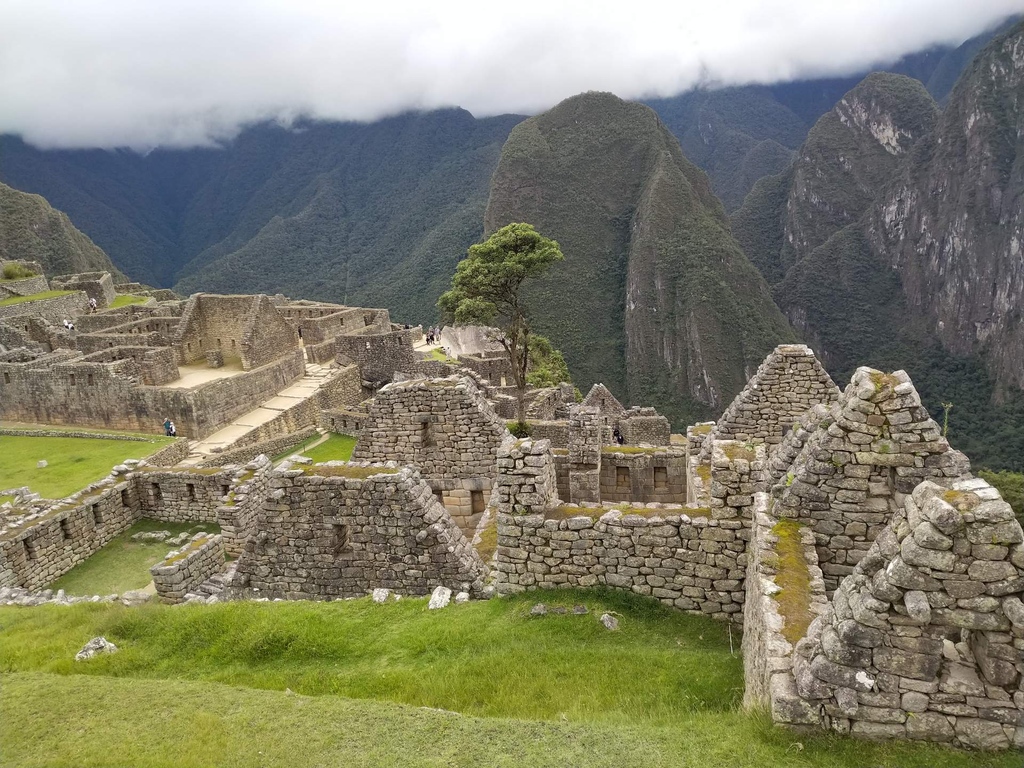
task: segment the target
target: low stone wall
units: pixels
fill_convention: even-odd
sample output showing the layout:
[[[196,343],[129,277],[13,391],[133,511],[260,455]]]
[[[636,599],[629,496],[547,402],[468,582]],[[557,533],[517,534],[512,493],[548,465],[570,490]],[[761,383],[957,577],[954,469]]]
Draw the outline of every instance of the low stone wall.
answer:
[[[665,447],[660,450],[638,450],[606,445],[602,450],[600,473],[600,499],[605,504],[620,502],[643,503],[657,502],[681,504],[686,503],[686,449]]]
[[[320,412],[319,424],[320,428],[328,432],[358,436],[368,415],[365,411],[346,410],[325,410]]]
[[[226,552],[232,557],[240,556],[249,537],[255,533],[255,527],[258,514],[269,493],[269,475],[273,468],[270,459],[266,455],[261,455],[248,464],[243,471],[235,477],[225,503],[217,508],[217,519],[220,526]]]
[[[45,276],[41,275],[14,280],[0,281],[0,300],[15,296],[27,296],[47,291],[49,287]]]
[[[395,469],[343,465],[314,467],[309,470],[274,470],[269,477],[269,494],[258,514],[256,533],[247,542],[231,587],[244,593],[291,599],[325,599],[360,596],[377,587],[389,588],[408,595],[424,595],[440,584],[458,589],[481,590],[485,566],[470,543],[418,473],[411,468]]]
[[[821,570],[818,566],[814,535],[810,528],[789,522],[785,533],[780,532],[779,520],[769,515],[769,496],[759,492],[755,497],[751,540],[748,549],[745,587],[743,644],[744,676],[744,705],[747,709],[766,707],[775,723],[803,726],[820,724],[817,707],[808,705],[797,692],[792,672],[795,642],[805,636],[808,623],[827,609],[827,599]],[[799,538],[788,542],[786,551],[780,551],[780,534]],[[784,592],[788,601],[786,610],[781,610],[778,598]]]
[[[178,523],[200,522],[207,523],[218,523],[217,510],[232,489],[233,473],[227,469],[212,474],[198,470],[182,470],[178,471],[146,471],[138,473],[136,477],[141,516],[158,521]]]
[[[762,477],[765,461],[764,445],[751,449],[732,442],[721,442],[713,453],[711,492],[707,509],[645,505],[610,505],[556,506],[554,461],[546,443],[526,440],[503,446],[498,463],[498,545],[495,558],[495,587],[500,594],[540,588],[606,585],[653,597],[684,611],[704,614],[739,623],[744,599],[745,553],[754,501],[755,484]]]
[[[76,291],[71,293],[49,298],[27,301],[0,307],[0,318],[27,315],[43,318],[55,325],[60,326],[64,319],[73,319],[80,315],[85,313],[88,307],[88,296],[82,291]]]
[[[0,587],[20,587],[32,590],[42,589],[86,559],[130,527],[140,517],[131,482],[123,481],[110,484],[86,495],[76,503],[59,506],[37,518],[5,530],[0,536]]]
[[[183,438],[177,438],[174,441],[145,459],[146,465],[157,467],[171,467],[176,465],[188,457],[189,453],[188,441]]]
[[[225,563],[225,553],[221,535],[204,534],[199,534],[183,547],[170,553],[159,563],[150,568],[151,573],[158,598],[164,603],[175,604],[183,602],[187,594],[194,591],[207,580],[224,569]]]

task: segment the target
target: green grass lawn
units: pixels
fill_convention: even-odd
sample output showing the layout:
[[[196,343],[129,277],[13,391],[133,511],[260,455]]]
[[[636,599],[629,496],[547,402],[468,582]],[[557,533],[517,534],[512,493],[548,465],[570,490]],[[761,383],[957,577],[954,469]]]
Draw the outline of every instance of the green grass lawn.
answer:
[[[302,451],[302,454],[310,458],[316,463],[338,460],[343,461],[349,461],[358,438],[347,435],[331,433],[323,443],[307,450]]]
[[[201,531],[216,532],[220,529],[214,524],[180,524],[141,520],[85,561],[50,585],[53,590],[64,589],[69,595],[96,595],[119,594],[129,590],[141,589],[151,582],[149,568],[161,560],[175,546],[165,543],[132,541],[131,536],[138,532],[168,530],[174,535],[186,531],[194,533]]]
[[[13,501],[15,497],[12,495],[0,495],[0,505],[3,505],[4,503]]]
[[[147,301],[149,297],[129,294],[118,294],[108,307],[109,308],[117,308],[128,305],[143,304]]]
[[[25,296],[18,296],[10,297],[6,299],[0,300],[0,306],[5,306],[17,304],[25,302],[53,298],[70,294],[76,292],[65,290],[51,290]]]
[[[147,436],[147,442],[75,437],[47,437],[0,435],[0,488],[8,489],[26,486],[48,499],[60,499],[106,476],[114,465],[131,458],[144,458],[170,442],[169,438],[158,436]],[[44,459],[49,463],[45,468],[37,468],[37,462]]]
[[[0,697],[0,739],[6,764],[25,766],[324,766],[707,766],[899,766],[905,768],[1020,765],[1021,754],[979,755],[922,744],[876,744],[827,735],[810,737],[772,728],[763,715],[740,711],[742,666],[739,654],[730,654],[727,628],[704,618],[684,615],[640,597],[596,591],[543,593],[427,611],[424,598],[377,605],[366,599],[328,603],[236,603],[180,607],[85,604],[70,607],[0,608],[0,668],[5,696]],[[122,648],[119,653],[76,664],[72,655],[95,635],[103,635]],[[529,617],[531,604],[587,604],[589,615]],[[619,613],[621,631],[608,633],[596,619],[604,609]]]

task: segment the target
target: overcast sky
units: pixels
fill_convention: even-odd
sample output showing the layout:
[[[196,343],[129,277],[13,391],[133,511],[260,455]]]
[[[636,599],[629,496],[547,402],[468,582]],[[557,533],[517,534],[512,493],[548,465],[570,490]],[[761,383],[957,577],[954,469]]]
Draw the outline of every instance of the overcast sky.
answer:
[[[0,129],[46,147],[189,146],[227,140],[248,122],[299,117],[368,120],[409,109],[461,106],[480,116],[509,112],[534,113],[584,90],[609,90],[625,98],[677,94],[700,83],[735,84],[852,73],[937,43],[957,44],[1024,8],[1024,0],[683,0],[661,3],[638,0],[563,2],[558,0],[370,2],[283,0],[0,0]]]

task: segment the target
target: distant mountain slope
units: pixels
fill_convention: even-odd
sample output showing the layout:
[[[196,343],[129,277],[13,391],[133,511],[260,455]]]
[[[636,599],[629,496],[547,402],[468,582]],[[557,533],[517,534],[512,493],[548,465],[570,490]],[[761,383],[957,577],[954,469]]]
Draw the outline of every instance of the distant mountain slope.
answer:
[[[721,205],[712,192],[706,175],[684,157],[677,141],[649,108],[599,92],[574,97],[512,129],[493,178],[485,220],[486,233],[514,221],[527,221],[558,241],[566,258],[531,294],[539,330],[564,352],[575,380],[585,387],[600,380],[631,402],[655,404],[679,424],[718,411],[735,395],[766,353],[777,343],[794,337],[771,299],[766,285],[732,238]]]
[[[251,127],[223,149],[158,150],[145,155],[119,151],[40,151],[10,136],[0,138],[1,176],[42,193],[73,210],[76,219],[138,279],[183,290],[262,290],[388,306],[404,319],[426,322],[435,319],[434,302],[466,248],[480,236],[488,182],[509,129],[522,117],[508,116],[477,120],[464,109],[405,114],[373,123],[308,123],[291,130],[269,125]]]
[[[835,377],[846,378],[855,366],[904,367],[912,374],[933,413],[945,402],[955,404],[950,435],[982,465],[1024,469],[1024,265],[1020,243],[1023,226],[1024,171],[1020,163],[1024,127],[1018,106],[1024,99],[1024,26],[1022,22],[987,45],[968,67],[939,116],[917,83],[890,75],[868,77],[816,123],[790,172],[761,180],[731,221],[739,243],[772,283],[775,300],[793,325],[816,348]]]
[[[108,271],[117,277],[121,277],[105,253],[84,234],[75,227],[65,213],[55,209],[41,196],[22,192],[0,182],[0,259],[15,260],[21,259],[40,262],[48,275],[95,271]]]

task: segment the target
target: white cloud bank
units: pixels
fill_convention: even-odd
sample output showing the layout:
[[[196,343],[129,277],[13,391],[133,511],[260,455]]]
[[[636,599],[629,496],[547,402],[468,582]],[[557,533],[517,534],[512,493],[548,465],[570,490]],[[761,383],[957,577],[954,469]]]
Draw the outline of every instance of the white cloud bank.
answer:
[[[479,116],[508,112],[535,113],[584,90],[609,90],[625,98],[677,94],[699,83],[738,84],[851,73],[939,43],[957,44],[1024,8],[1024,0],[682,0],[676,2],[520,0],[513,3],[447,1],[177,0],[0,0],[0,132],[16,133],[45,147],[187,146],[212,143],[232,137],[247,122],[298,117],[368,120],[410,109],[462,106]]]

